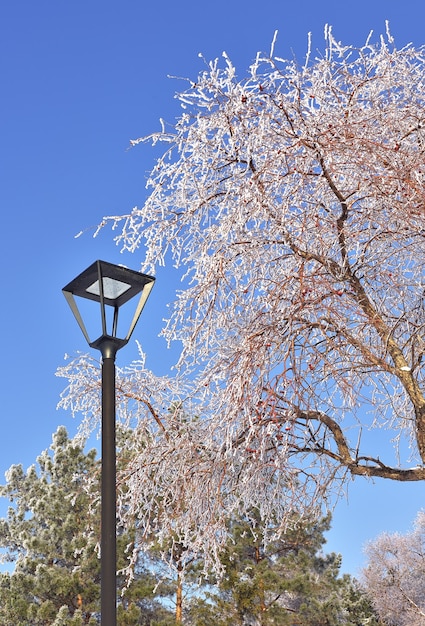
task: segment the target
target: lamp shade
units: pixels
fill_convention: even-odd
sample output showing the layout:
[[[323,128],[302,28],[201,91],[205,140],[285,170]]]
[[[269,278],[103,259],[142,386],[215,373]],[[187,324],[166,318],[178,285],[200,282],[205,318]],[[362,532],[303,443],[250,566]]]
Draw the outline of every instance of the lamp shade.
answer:
[[[155,281],[154,277],[114,264],[98,260],[89,267],[68,284],[62,290],[69,305],[89,345],[100,350],[104,340],[113,340],[117,349],[126,344],[130,338],[153,286]],[[101,335],[96,340],[91,339],[88,333],[80,311],[78,307],[76,298],[87,299],[99,303],[101,319]],[[136,307],[129,327],[122,337],[117,337],[118,327],[118,313],[120,308],[138,295]],[[113,310],[112,322],[108,328],[107,306]]]

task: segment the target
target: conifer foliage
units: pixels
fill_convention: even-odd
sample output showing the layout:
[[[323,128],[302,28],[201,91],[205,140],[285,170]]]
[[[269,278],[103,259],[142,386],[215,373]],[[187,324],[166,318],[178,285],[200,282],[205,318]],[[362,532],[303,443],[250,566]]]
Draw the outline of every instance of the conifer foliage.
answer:
[[[192,602],[189,613],[188,623],[192,625],[215,626],[247,625],[266,626],[356,626],[360,623],[377,625],[376,617],[367,597],[356,582],[348,575],[340,576],[341,558],[334,553],[328,554],[323,553],[324,531],[329,529],[329,519],[309,524],[305,521],[279,539],[270,543],[265,550],[261,540],[262,534],[258,517],[251,512],[251,518],[235,521],[231,525],[231,537],[222,558],[225,569],[224,577],[218,581],[214,590],[206,594],[206,599]]]
[[[0,574],[0,625],[5,626],[77,626],[98,624],[100,605],[100,563],[98,549],[100,528],[99,499],[99,468],[95,449],[85,453],[83,449],[69,438],[65,428],[60,426],[54,435],[50,450],[46,450],[37,458],[37,464],[24,471],[21,465],[14,465],[7,471],[7,483],[0,488],[0,495],[11,502],[6,518],[0,519],[0,544],[4,560],[13,565],[13,572]],[[136,573],[134,582],[119,599],[118,622],[121,626],[147,624],[157,611],[157,615],[167,614],[153,598],[154,577],[139,569]],[[125,546],[129,541],[129,535],[120,535],[118,542],[119,566],[125,566]],[[121,589],[125,587],[125,578],[119,577],[118,582]]]
[[[161,561],[159,548],[148,550],[134,563],[131,581],[118,575],[118,626],[172,626],[178,624],[189,626],[294,626],[356,626],[361,623],[375,625],[376,621],[367,598],[349,576],[339,576],[340,558],[336,555],[323,553],[324,533],[329,527],[329,520],[295,523],[294,528],[264,547],[261,517],[253,509],[247,517],[228,520],[229,536],[225,549],[220,553],[221,577],[210,570],[205,578],[206,568],[169,537],[167,562]],[[100,623],[100,565],[97,548],[99,539],[99,466],[94,449],[86,454],[61,426],[54,435],[51,447],[38,457],[37,463],[26,472],[18,465],[11,467],[7,474],[7,483],[1,487],[0,495],[12,501],[7,516],[0,520],[0,540],[4,559],[14,566],[12,572],[0,574],[0,626],[71,626],[96,625]],[[118,533],[118,569],[125,568],[128,563],[125,547],[137,537],[138,520],[134,520],[133,528]],[[119,466],[128,462],[127,453],[124,449],[119,457]],[[132,433],[120,434],[121,443],[128,443]]]

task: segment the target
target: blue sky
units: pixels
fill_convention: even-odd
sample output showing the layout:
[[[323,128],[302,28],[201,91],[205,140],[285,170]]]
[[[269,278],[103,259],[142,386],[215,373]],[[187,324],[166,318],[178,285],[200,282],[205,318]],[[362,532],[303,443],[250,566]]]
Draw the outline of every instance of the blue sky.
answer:
[[[159,129],[159,117],[172,122],[180,110],[173,96],[181,84],[167,75],[195,78],[204,65],[198,54],[210,60],[226,51],[242,76],[258,50],[268,50],[275,30],[279,31],[276,51],[280,56],[304,58],[309,30],[313,34],[313,49],[322,48],[324,24],[330,23],[338,40],[361,45],[372,28],[378,38],[388,20],[397,45],[424,44],[425,5],[419,0],[359,0],[350,4],[335,0],[288,2],[284,0],[217,0],[207,3],[184,0],[149,3],[138,0],[13,0],[0,6],[1,97],[0,102],[0,250],[4,289],[0,310],[2,361],[0,385],[2,432],[0,447],[0,476],[13,463],[23,463],[26,468],[49,443],[58,425],[64,423],[73,435],[78,425],[67,414],[55,411],[63,381],[55,377],[55,369],[63,363],[64,354],[87,349],[60,289],[97,258],[139,269],[140,257],[120,254],[109,229],[93,240],[93,228],[104,215],[124,213],[144,201],[146,172],[154,165],[154,152],[146,145],[127,151],[130,140]],[[341,502],[336,509],[327,548],[343,554],[343,569],[355,574],[362,563],[362,544],[384,530],[405,532],[424,503],[424,485],[378,481],[371,484],[359,479],[350,487],[348,503]],[[165,271],[158,273],[156,285],[135,333],[148,355],[148,364],[157,374],[166,372],[174,358],[158,335],[176,286],[174,276]],[[118,356],[118,365],[126,365],[137,353],[130,345]],[[74,238],[80,230],[86,231],[82,238]]]

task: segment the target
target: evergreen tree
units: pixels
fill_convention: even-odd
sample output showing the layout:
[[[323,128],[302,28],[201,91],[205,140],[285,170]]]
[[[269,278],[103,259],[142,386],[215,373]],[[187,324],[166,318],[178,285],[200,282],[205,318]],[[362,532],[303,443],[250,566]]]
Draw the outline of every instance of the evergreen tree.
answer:
[[[3,550],[3,559],[14,564],[13,572],[0,574],[0,625],[5,626],[77,626],[97,624],[99,620],[100,599],[100,563],[97,547],[99,543],[100,521],[99,481],[100,473],[95,449],[87,453],[69,438],[65,427],[60,427],[54,435],[50,450],[46,450],[37,458],[37,464],[24,471],[21,465],[13,465],[6,474],[7,484],[0,487],[0,495],[9,499],[11,503],[6,517],[0,520],[0,546]],[[154,618],[168,613],[153,597],[155,580],[145,569],[139,568],[135,579],[123,595],[119,594],[118,623],[122,626],[154,623]],[[118,540],[118,568],[124,565],[125,547],[129,542],[129,536],[121,535]],[[118,587],[124,588],[124,578],[118,578]]]
[[[217,582],[216,592],[208,593],[205,599],[198,599],[192,603],[189,622],[195,626],[273,626],[356,626],[360,624],[377,624],[368,600],[350,576],[339,576],[341,558],[335,554],[324,555],[321,550],[325,540],[323,534],[329,527],[329,518],[324,519],[319,522],[301,525],[291,530],[280,539],[268,544],[266,550],[262,546],[259,516],[253,515],[251,519],[240,520],[232,524],[232,539],[223,555],[223,563],[226,573],[223,579]]]
[[[168,566],[163,561],[162,568],[162,575],[163,579],[162,586],[163,593],[168,596],[170,604],[175,607],[174,618],[173,624],[187,624],[187,615],[192,599],[202,596],[203,591],[203,587],[202,583],[206,583],[203,574],[204,562],[198,558],[181,544],[175,543],[169,546],[168,555]],[[164,555],[164,548],[162,547],[162,552]],[[152,557],[152,550],[150,553]]]

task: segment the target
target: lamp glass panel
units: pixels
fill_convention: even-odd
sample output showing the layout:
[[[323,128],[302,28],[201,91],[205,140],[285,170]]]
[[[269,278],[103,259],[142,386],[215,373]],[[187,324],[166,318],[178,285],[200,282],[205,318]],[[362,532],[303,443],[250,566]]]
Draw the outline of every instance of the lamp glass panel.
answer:
[[[103,287],[104,297],[108,299],[113,300],[117,298],[130,289],[132,285],[107,277],[103,277]],[[86,289],[87,292],[98,296],[100,295],[99,280],[98,280]]]

